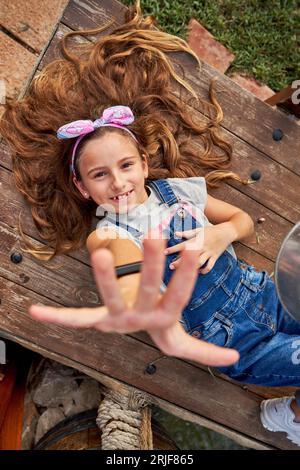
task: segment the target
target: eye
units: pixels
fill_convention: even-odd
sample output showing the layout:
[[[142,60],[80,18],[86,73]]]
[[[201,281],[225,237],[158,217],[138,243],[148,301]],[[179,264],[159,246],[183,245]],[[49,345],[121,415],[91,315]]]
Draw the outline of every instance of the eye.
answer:
[[[133,165],[135,163],[131,162],[127,162],[122,165],[124,167],[122,168],[127,168]]]
[[[99,172],[97,172],[94,176],[94,178],[98,178],[104,176],[105,174],[105,172],[101,171]]]

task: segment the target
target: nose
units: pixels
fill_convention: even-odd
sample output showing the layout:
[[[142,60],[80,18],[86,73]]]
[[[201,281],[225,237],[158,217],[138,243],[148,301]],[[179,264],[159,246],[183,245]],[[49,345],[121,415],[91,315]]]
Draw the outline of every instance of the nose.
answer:
[[[123,180],[122,176],[119,172],[116,172],[112,173],[112,187],[115,191],[117,190],[121,190],[124,188],[124,184],[125,184]]]

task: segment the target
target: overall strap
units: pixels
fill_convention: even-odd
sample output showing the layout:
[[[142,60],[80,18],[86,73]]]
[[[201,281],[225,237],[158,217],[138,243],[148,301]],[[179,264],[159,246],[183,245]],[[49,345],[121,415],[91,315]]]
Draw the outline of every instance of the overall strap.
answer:
[[[130,233],[133,237],[137,237],[138,238],[142,236],[142,234],[140,231],[133,227],[126,224],[120,222],[119,219],[118,214],[114,214],[116,215],[116,218],[114,220],[112,217],[108,216],[107,215],[106,220],[115,225],[122,228]]]
[[[159,198],[162,202],[162,203],[166,203],[168,206],[172,206],[174,204],[179,202],[179,201],[172,188],[168,181],[165,179],[158,179],[160,180],[151,181],[147,181],[147,185],[156,192]]]

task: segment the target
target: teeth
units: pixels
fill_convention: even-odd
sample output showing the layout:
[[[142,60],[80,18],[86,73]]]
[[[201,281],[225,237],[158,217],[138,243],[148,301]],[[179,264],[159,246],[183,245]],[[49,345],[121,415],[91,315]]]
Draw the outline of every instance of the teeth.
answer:
[[[113,200],[117,200],[126,198],[129,194],[131,191],[127,191],[129,192],[125,193],[122,195],[117,196],[112,198]]]

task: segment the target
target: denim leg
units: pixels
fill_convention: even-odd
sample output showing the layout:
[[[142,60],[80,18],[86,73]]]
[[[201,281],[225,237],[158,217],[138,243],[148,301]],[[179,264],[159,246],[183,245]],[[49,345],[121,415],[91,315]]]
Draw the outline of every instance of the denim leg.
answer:
[[[269,277],[250,270],[246,276],[245,286],[240,289],[239,296],[244,295],[246,289],[248,293],[247,297],[232,317],[233,327],[233,336],[228,346],[235,348],[240,352],[240,359],[237,364],[226,368],[220,368],[220,371],[241,382],[269,386],[291,386],[300,387],[300,326],[284,310],[279,301],[274,282]]]
[[[283,307],[278,297],[278,331],[280,331],[289,334],[296,334],[300,335],[300,323],[293,319],[290,314],[289,315]],[[297,405],[300,409],[300,389],[298,389],[295,393],[295,397]]]
[[[280,331],[289,334],[299,334],[300,336],[300,323],[298,322],[289,314],[287,312],[283,307],[279,299],[278,298],[277,313],[278,311],[277,325],[278,331]]]
[[[241,358],[237,365],[232,366],[228,368],[220,368],[221,372],[227,373],[231,377],[236,380],[243,382],[266,386],[289,386],[300,387],[300,335],[290,335],[279,332],[260,343],[254,348],[247,352],[241,352]]]

